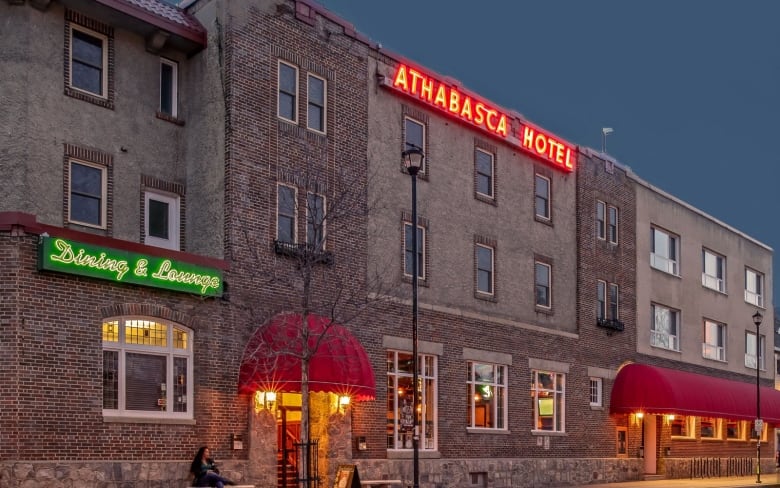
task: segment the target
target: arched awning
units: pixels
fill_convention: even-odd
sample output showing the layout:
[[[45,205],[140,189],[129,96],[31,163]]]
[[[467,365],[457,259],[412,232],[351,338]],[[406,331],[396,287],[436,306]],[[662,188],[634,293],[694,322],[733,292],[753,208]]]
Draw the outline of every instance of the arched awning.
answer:
[[[736,381],[687,372],[640,364],[628,364],[620,369],[613,385],[610,403],[610,413],[633,413],[642,412],[658,414],[674,414],[724,418],[734,420],[752,420],[756,418],[756,384]],[[766,387],[761,387],[761,416],[764,421],[774,424],[780,424],[780,391]]]
[[[316,350],[310,360],[308,384],[310,391],[328,392],[350,396],[357,401],[375,399],[375,378],[368,356],[359,341],[344,327],[323,316],[309,314],[307,331],[309,335],[307,343],[310,350]],[[239,392],[252,393],[256,391],[301,392],[301,357],[303,349],[302,318],[300,314],[286,313],[276,315],[257,330],[247,344],[242,360],[239,379]]]

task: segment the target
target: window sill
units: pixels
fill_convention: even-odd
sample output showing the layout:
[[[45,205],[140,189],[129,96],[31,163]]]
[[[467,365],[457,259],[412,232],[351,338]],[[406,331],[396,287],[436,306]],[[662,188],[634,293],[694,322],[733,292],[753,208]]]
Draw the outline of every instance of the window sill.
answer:
[[[728,294],[725,290],[721,290],[716,288],[710,287],[706,285],[702,284],[702,288],[706,289],[725,296],[728,296]]]
[[[534,215],[534,220],[537,222],[553,227],[553,223],[552,219],[543,217],[536,214]]]
[[[180,425],[196,425],[195,419],[175,418],[149,417],[117,416],[107,416],[103,415],[103,423],[122,423],[145,424],[157,424]]]
[[[114,110],[114,104],[112,99],[104,98],[69,86],[65,88],[65,95],[83,101],[106,108],[110,110]]]
[[[413,449],[387,449],[387,459],[413,459]],[[441,454],[438,450],[433,450],[419,449],[418,453],[421,459],[441,459]]]
[[[535,309],[536,313],[541,313],[547,315],[553,315],[554,313],[552,308],[550,307],[544,307],[537,305],[536,304]]]
[[[718,441],[721,442],[725,439],[715,438],[705,437],[701,437],[701,440],[704,442],[714,442]]]
[[[178,118],[174,116],[158,111],[157,110],[156,115],[157,118],[174,124],[180,126],[184,126],[185,124],[184,120]]]
[[[477,290],[474,294],[475,298],[480,300],[495,303],[499,302],[495,294],[490,294],[482,292]]]
[[[475,192],[475,200],[497,207],[497,202],[495,198],[478,192]]]
[[[667,270],[651,265],[650,264],[650,268],[666,275],[678,278],[682,277],[678,274],[672,273],[667,271]]]
[[[467,434],[488,434],[507,435],[511,434],[511,431],[507,429],[480,428],[478,427],[467,427],[466,430]]]
[[[694,437],[678,436],[671,436],[671,440],[676,441],[696,441],[696,438]]]
[[[532,430],[531,433],[532,436],[547,436],[564,437],[569,436],[567,432],[552,431],[536,430]]]

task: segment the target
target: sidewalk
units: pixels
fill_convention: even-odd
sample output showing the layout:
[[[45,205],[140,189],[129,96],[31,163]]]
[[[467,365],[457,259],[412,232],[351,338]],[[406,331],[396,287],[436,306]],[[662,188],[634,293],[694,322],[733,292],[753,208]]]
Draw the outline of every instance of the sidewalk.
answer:
[[[761,476],[761,484],[756,484],[756,476],[746,477],[731,477],[715,478],[693,479],[678,479],[622,482],[618,483],[580,485],[583,488],[678,488],[686,487],[697,488],[761,488],[780,487],[780,473],[768,473]]]

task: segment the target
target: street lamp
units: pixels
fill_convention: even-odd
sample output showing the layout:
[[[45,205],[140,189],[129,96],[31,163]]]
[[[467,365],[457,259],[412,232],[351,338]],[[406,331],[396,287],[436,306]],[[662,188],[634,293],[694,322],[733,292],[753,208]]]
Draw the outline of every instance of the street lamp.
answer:
[[[756,483],[761,483],[761,468],[760,464],[761,460],[761,436],[763,428],[763,422],[761,421],[760,404],[760,365],[759,361],[760,355],[760,343],[759,328],[763,319],[762,314],[758,311],[751,317],[756,327],[756,415],[755,428],[757,439],[757,476]]]
[[[422,167],[424,159],[424,153],[419,147],[413,146],[402,153],[404,166],[411,178],[412,212],[411,216],[412,224],[412,312],[413,372],[413,488],[419,488],[419,443],[420,439],[418,415],[419,396],[418,389],[418,269],[419,262],[418,257],[417,222],[417,198],[416,191],[417,175]]]

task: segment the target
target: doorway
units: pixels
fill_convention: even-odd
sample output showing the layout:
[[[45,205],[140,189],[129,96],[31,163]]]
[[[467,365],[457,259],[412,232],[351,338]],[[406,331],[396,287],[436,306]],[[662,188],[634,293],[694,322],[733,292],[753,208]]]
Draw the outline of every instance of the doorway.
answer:
[[[293,488],[297,487],[297,474],[298,470],[297,453],[296,445],[300,442],[301,432],[301,409],[299,405],[281,405],[278,410],[277,421],[277,484],[278,488]],[[285,394],[286,397],[291,395]]]

